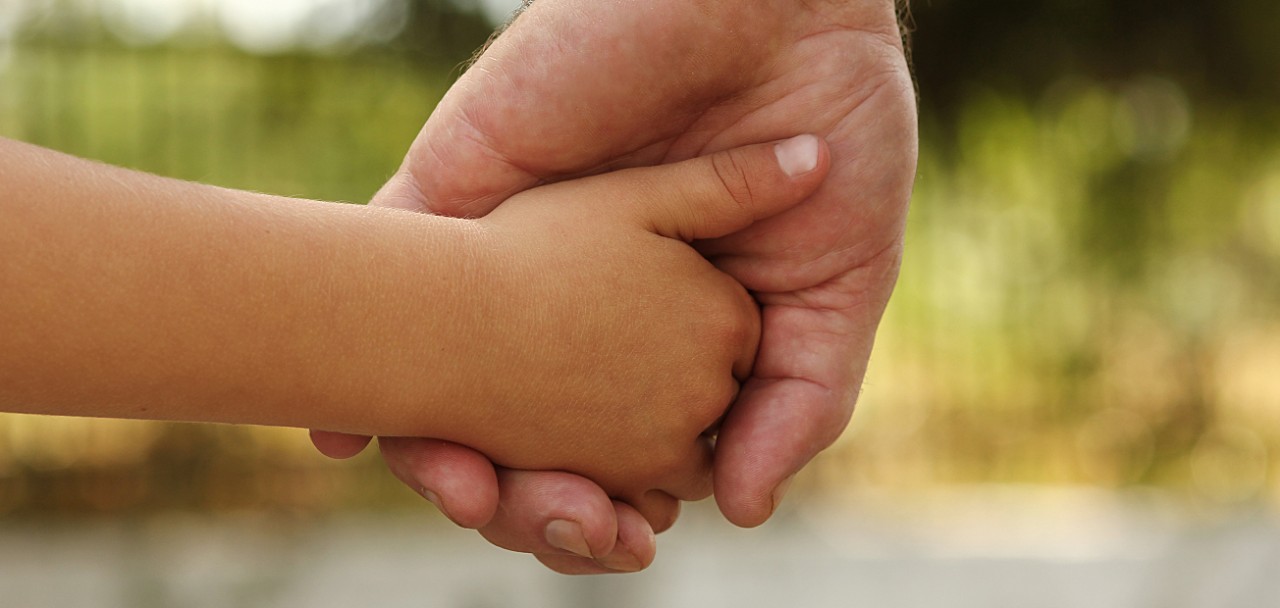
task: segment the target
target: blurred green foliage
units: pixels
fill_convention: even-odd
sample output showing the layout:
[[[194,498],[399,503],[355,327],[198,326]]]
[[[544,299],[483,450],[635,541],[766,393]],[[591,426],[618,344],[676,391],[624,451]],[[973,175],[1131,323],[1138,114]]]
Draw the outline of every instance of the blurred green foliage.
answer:
[[[840,493],[869,485],[913,487],[939,483],[1059,483],[1170,488],[1216,504],[1280,499],[1280,195],[1280,5],[1259,0],[1142,4],[935,0],[914,6],[915,61],[922,101],[922,157],[901,282],[886,318],[858,415],[838,446],[819,459],[800,486],[813,492]],[[0,134],[125,166],[234,187],[333,200],[365,201],[393,170],[432,107],[489,30],[477,15],[443,2],[414,2],[399,34],[373,44],[254,55],[213,36],[195,42],[129,45],[84,18],[75,28],[47,19],[0,44]],[[413,500],[369,459],[336,467],[310,452],[301,431],[0,417],[0,508],[22,511],[280,506],[312,509]]]

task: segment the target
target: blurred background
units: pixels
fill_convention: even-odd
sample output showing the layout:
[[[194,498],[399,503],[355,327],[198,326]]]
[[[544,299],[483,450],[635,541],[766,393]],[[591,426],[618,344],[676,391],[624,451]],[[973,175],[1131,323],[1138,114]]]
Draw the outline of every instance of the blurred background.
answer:
[[[0,605],[9,606],[549,606],[847,606],[1263,606],[1280,597],[1280,473],[1280,3],[1258,0],[1148,4],[1077,0],[932,0],[912,6],[914,59],[921,99],[922,152],[901,282],[888,311],[857,415],[841,441],[803,473],[782,512],[762,529],[741,532],[720,521],[712,504],[696,504],[660,543],[658,563],[643,575],[588,579],[563,578],[453,528],[387,473],[372,453],[341,464],[315,454],[303,431],[0,415]],[[515,6],[506,0],[0,0],[0,135],[160,174],[227,186],[331,200],[365,202],[392,172],[423,122],[471,54]]]

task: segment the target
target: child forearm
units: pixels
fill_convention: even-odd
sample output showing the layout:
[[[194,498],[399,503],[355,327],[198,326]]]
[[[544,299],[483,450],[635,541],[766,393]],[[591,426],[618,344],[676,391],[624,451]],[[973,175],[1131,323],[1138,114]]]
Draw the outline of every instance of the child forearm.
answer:
[[[434,437],[472,446],[509,468],[566,470],[588,476],[612,495],[639,500],[656,488],[674,497],[700,498],[710,490],[711,444],[705,432],[721,418],[755,359],[760,309],[744,288],[697,253],[686,241],[724,236],[796,204],[816,189],[829,163],[817,138],[804,136],[783,142],[750,146],[663,167],[626,170],[537,188],[516,195],[481,220],[453,220],[408,212],[278,198],[200,186],[102,166],[0,139],[0,328],[0,408],[25,412],[299,426],[364,434]]]
[[[100,165],[0,138],[0,410],[35,413],[263,424],[384,432],[397,426],[396,414],[409,415],[419,431],[446,431],[429,427],[443,399],[456,400],[455,386],[466,373],[446,349],[421,346],[465,343],[460,316],[466,294],[462,281],[476,281],[478,255],[468,251],[472,226],[463,222],[399,212],[275,197],[192,184]],[[402,395],[379,393],[396,378],[403,387],[406,375],[437,398],[394,404]],[[429,302],[434,313],[426,316],[411,308]]]

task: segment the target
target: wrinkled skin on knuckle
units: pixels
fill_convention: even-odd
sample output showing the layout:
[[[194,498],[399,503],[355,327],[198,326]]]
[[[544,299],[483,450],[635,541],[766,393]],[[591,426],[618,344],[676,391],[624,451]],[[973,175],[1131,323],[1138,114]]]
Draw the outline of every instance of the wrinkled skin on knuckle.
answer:
[[[755,218],[756,201],[754,192],[751,187],[751,177],[748,166],[742,156],[742,151],[731,149],[728,153],[711,156],[714,173],[722,190],[728,201],[734,204],[737,217]]]

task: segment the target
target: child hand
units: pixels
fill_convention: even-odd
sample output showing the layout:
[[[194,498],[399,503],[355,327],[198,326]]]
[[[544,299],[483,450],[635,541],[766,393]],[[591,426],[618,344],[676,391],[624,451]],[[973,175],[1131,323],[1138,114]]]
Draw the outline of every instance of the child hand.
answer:
[[[825,145],[816,137],[804,136],[781,143],[749,146],[668,166],[626,170],[545,186],[516,195],[486,217],[474,221],[479,227],[474,255],[481,259],[484,298],[474,301],[470,310],[448,311],[475,328],[470,338],[453,355],[477,363],[467,399],[447,438],[477,448],[499,464],[518,469],[571,471],[595,480],[611,494],[641,507],[649,500],[700,499],[710,494],[711,440],[707,434],[737,394],[740,379],[749,376],[759,337],[759,310],[748,292],[688,246],[690,241],[723,236],[796,205],[816,189],[829,167]]]

